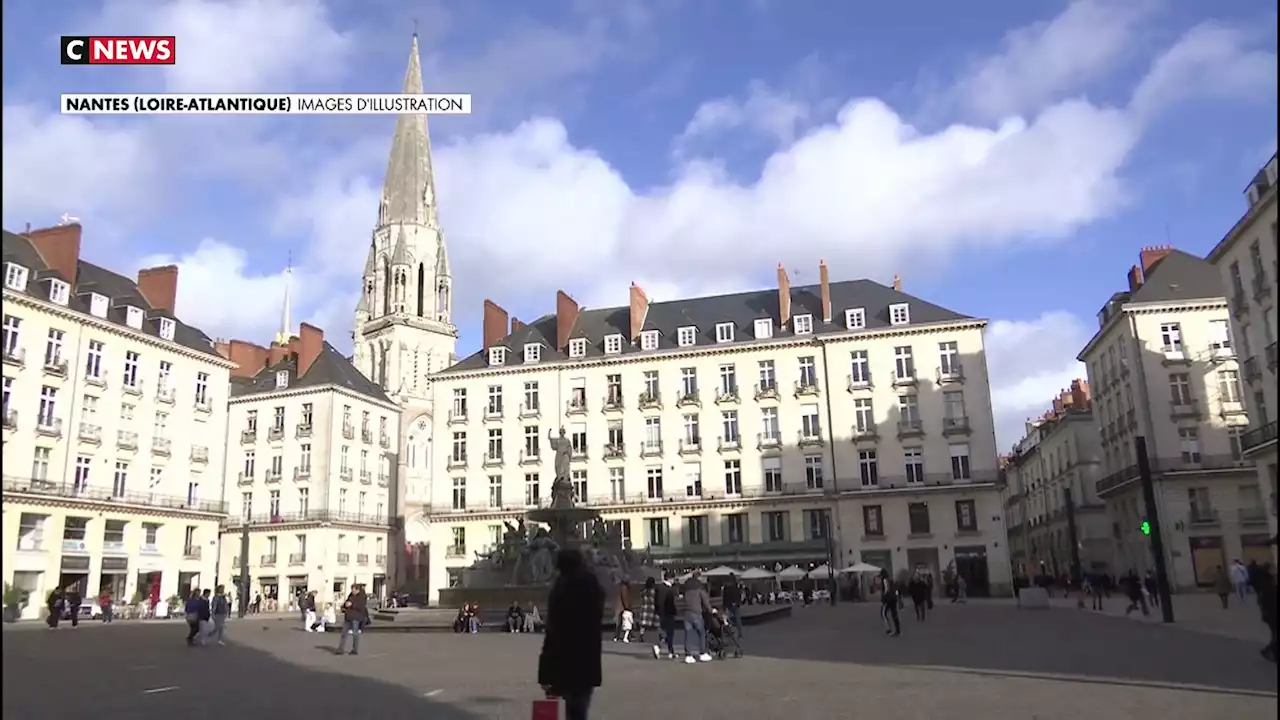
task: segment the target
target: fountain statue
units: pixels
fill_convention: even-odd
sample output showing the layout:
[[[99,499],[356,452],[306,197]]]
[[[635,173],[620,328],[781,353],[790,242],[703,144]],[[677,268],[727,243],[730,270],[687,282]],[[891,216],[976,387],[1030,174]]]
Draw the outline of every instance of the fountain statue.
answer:
[[[548,505],[528,511],[522,519],[505,522],[499,546],[484,553],[477,553],[474,564],[463,572],[459,587],[441,590],[440,602],[447,606],[460,605],[464,602],[485,602],[488,596],[506,605],[510,602],[538,602],[534,597],[543,597],[554,575],[555,555],[562,548],[577,548],[583,552],[589,564],[608,588],[626,578],[636,584],[646,576],[654,573],[647,553],[638,553],[622,538],[620,529],[603,521],[597,511],[580,505],[570,478],[571,441],[562,427],[557,436],[549,432],[548,438],[553,457],[555,475]],[[531,532],[529,524],[537,526]]]

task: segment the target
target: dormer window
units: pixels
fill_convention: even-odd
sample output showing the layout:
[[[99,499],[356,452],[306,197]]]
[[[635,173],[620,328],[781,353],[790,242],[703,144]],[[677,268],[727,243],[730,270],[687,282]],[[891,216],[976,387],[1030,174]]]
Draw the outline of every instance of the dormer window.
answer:
[[[813,333],[813,315],[805,314],[803,315],[796,315],[793,320],[793,326],[794,334],[799,335],[805,335]]]
[[[101,318],[105,318],[107,314],[109,306],[109,300],[106,296],[96,293],[92,293],[90,297],[90,313],[95,316]]]
[[[541,344],[537,343],[525,344],[523,351],[524,363],[536,363],[541,361]]]
[[[12,263],[6,263],[5,285],[7,288],[19,291],[25,291],[27,284],[29,272],[26,267]]]
[[[656,330],[647,330],[640,333],[640,342],[641,350],[649,351],[658,349],[659,345],[659,332]]]
[[[488,350],[488,362],[490,366],[501,366],[505,364],[506,360],[506,354],[507,348],[503,347],[493,347]]]
[[[126,309],[126,324],[130,327],[141,330],[144,316],[144,313],[142,309],[129,305]]]
[[[586,356],[587,346],[587,340],[584,338],[575,338],[570,339],[568,349],[570,358],[582,358]]]
[[[696,343],[697,327],[687,326],[678,329],[677,341],[679,347],[693,347]]]
[[[716,326],[716,339],[718,343],[722,343],[733,342],[734,338],[734,327],[733,323],[718,323]]]
[[[275,379],[275,385],[276,389],[283,389],[288,387],[289,379],[289,373],[286,371],[277,371]]]
[[[862,308],[852,308],[845,311],[846,328],[849,330],[858,330],[865,329],[866,325],[865,310]]]
[[[612,334],[604,337],[604,352],[607,354],[621,354],[623,347],[623,336],[620,334]]]
[[[162,339],[169,340],[173,340],[174,338],[176,324],[174,320],[170,318],[162,317],[159,320],[159,334]]]
[[[68,305],[70,294],[70,285],[62,280],[54,279],[50,279],[50,301],[60,305]]]
[[[909,304],[905,303],[898,303],[889,306],[890,324],[894,326],[907,325],[910,321]]]
[[[754,321],[754,335],[757,340],[772,338],[773,333],[773,321],[769,318],[761,318]]]

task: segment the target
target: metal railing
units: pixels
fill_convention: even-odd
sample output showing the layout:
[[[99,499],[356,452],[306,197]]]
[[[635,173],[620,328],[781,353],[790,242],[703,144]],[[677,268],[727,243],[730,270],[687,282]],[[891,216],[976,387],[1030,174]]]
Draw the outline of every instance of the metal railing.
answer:
[[[113,488],[37,479],[5,476],[3,480],[3,492],[12,493],[76,499],[88,501],[131,505],[225,515],[227,511],[227,503],[213,500],[192,500],[185,496],[133,491],[116,493]]]
[[[1272,421],[1264,425],[1252,428],[1244,433],[1241,437],[1241,447],[1243,453],[1248,453],[1261,446],[1269,442],[1274,443],[1277,438],[1277,421]]]
[[[233,517],[228,518],[223,524],[227,527],[244,527],[246,520],[250,526],[273,525],[280,525],[294,523],[340,523],[370,525],[379,527],[390,526],[390,521],[387,517],[364,513],[340,512],[321,509],[301,512],[257,515]]]
[[[1230,454],[1216,454],[1212,455],[1201,455],[1197,458],[1185,459],[1180,457],[1170,458],[1150,458],[1150,466],[1153,477],[1169,473],[1189,472],[1233,469],[1252,466],[1251,461],[1238,459]],[[1134,464],[1110,474],[1097,482],[1095,491],[1100,495],[1112,491],[1130,482],[1137,481],[1139,477],[1138,466]]]

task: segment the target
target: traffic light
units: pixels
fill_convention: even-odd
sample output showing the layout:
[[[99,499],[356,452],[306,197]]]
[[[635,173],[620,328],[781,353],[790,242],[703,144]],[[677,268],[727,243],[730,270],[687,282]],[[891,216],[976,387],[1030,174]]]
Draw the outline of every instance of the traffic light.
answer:
[[[1140,531],[1143,535],[1151,535],[1151,525],[1148,521],[1144,519],[1141,523],[1139,527]]]

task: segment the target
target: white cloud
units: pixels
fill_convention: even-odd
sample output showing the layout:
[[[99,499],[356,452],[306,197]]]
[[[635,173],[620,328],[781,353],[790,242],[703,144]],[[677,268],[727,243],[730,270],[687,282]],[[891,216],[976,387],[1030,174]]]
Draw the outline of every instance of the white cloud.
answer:
[[[676,143],[677,153],[682,154],[689,143],[697,139],[730,130],[745,129],[759,133],[780,143],[786,143],[792,140],[799,124],[810,118],[810,107],[808,103],[776,90],[763,83],[753,82],[749,87],[745,100],[727,97],[706,102],[699,106]]]
[[[160,169],[160,159],[147,147],[145,135],[136,128],[94,123],[85,118],[47,114],[29,106],[6,106],[3,111],[3,204],[5,225],[17,227],[28,221],[38,227],[52,224],[54,219],[64,213],[69,213],[87,222],[117,220],[138,209],[145,198],[137,189],[152,187]]]
[[[293,91],[306,82],[339,76],[352,49],[351,38],[333,28],[323,0],[176,0],[163,4],[150,0],[111,0],[91,27],[104,32],[117,28],[124,34],[172,35],[177,37],[177,63],[166,68],[166,90],[181,92],[224,92]]]
[[[1005,36],[1001,53],[976,62],[954,88],[955,102],[978,118],[991,120],[1033,113],[1046,104],[1081,91],[1090,83],[1112,72],[1117,61],[1133,50],[1135,37],[1142,24],[1160,4],[1154,0],[1076,0],[1055,18],[1011,31]]]
[[[1272,51],[1256,47],[1260,34],[1242,28],[1213,23],[1204,23],[1191,29],[1173,46],[1160,56],[1134,92],[1131,107],[1136,114],[1147,117],[1189,97],[1268,100],[1275,98],[1277,77],[1277,55]]]
[[[1076,355],[1092,335],[1092,329],[1081,319],[1064,311],[1053,311],[1029,321],[993,321],[987,329],[986,347],[992,395],[992,405],[996,423],[998,448],[1004,453],[1024,435],[1024,421],[1048,410],[1059,392],[1069,387],[1073,379],[1087,377],[1083,365],[1075,360]]]

